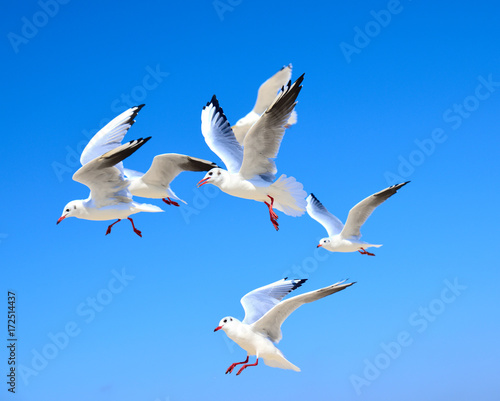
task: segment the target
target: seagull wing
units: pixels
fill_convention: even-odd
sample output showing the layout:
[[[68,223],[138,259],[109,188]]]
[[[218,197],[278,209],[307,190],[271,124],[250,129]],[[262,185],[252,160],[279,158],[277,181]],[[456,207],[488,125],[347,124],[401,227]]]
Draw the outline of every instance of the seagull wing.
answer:
[[[277,343],[282,339],[281,326],[282,324],[291,313],[303,304],[312,302],[342,290],[350,286],[355,283],[348,283],[344,284],[345,280],[330,286],[296,296],[281,302],[276,305],[257,321],[252,326],[254,330],[270,338],[273,342]]]
[[[207,144],[213,152],[217,154],[224,163],[230,173],[235,173],[239,171],[243,158],[243,150],[236,139],[229,123],[215,95],[211,99],[202,110],[201,119],[201,130]]]
[[[124,179],[122,172],[115,166],[120,162],[132,154],[148,141],[151,137],[143,139],[141,138],[119,146],[98,157],[82,166],[73,176],[73,180],[88,186],[91,192],[91,197],[97,208],[101,207],[116,204],[123,202],[127,203],[132,202],[132,198],[127,188],[129,184],[128,180]]]
[[[341,237],[347,238],[354,237],[359,239],[361,237],[360,228],[375,209],[378,206],[396,193],[398,189],[406,185],[409,181],[403,183],[391,186],[366,198],[357,204],[350,210],[344,227],[341,233]]]
[[[262,114],[273,102],[279,90],[285,86],[291,80],[292,72],[292,63],[287,66],[283,66],[280,70],[267,80],[259,87],[257,99],[252,111],[258,114]]]
[[[287,280],[286,278],[270,284],[256,289],[248,293],[241,299],[241,303],[245,311],[245,317],[242,323],[250,324],[254,323],[276,305],[289,293],[303,284],[307,280]]]
[[[306,209],[309,216],[321,224],[327,231],[330,237],[340,233],[344,227],[343,223],[335,216],[328,211],[315,196],[311,193],[306,200],[307,200],[307,204]]]
[[[82,166],[111,150],[121,145],[122,140],[130,127],[135,123],[134,119],[142,108],[145,106],[143,104],[129,109],[119,115],[112,120],[94,135],[82,152],[80,159]],[[123,171],[123,166],[120,164],[116,166],[120,171]]]
[[[167,188],[177,175],[184,171],[208,171],[218,166],[216,164],[209,161],[180,154],[170,153],[172,154],[163,154],[155,156],[149,170],[142,176],[142,180],[146,183],[162,187]]]
[[[256,176],[261,175],[265,176],[268,181],[274,179],[274,175],[277,171],[275,163],[273,159],[277,156],[279,149],[285,130],[285,126],[296,104],[296,99],[302,87],[301,84],[304,77],[304,73],[293,84],[289,83],[275,99],[275,100],[250,129],[244,139],[244,152],[243,161],[239,172],[242,177],[246,179],[250,179]]]

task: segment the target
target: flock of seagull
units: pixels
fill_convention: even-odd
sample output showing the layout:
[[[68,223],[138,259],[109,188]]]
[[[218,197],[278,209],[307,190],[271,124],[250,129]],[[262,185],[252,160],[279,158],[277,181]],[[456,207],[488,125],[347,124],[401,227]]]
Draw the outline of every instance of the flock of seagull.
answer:
[[[106,234],[110,234],[113,226],[124,218],[129,220],[135,233],[142,237],[142,233],[136,227],[130,215],[141,212],[163,212],[158,206],[134,201],[133,197],[161,199],[168,205],[180,207],[179,202],[186,203],[173,192],[169,184],[183,171],[207,172],[197,185],[213,184],[226,193],[235,197],[254,200],[266,204],[274,229],[279,230],[277,210],[291,216],[301,216],[306,212],[326,229],[328,236],[320,240],[318,246],[332,252],[354,252],[374,256],[367,248],[382,246],[361,241],[360,229],[375,208],[397,192],[406,182],[389,187],[366,198],[354,206],[349,212],[345,225],[325,208],[312,192],[308,197],[301,184],[293,177],[282,175],[276,180],[277,170],[275,160],[286,129],[297,122],[295,107],[305,74],[291,83],[292,64],[284,67],[261,85],[253,110],[234,125],[230,125],[215,95],[201,111],[201,132],[208,146],[224,163],[226,170],[212,162],[191,156],[173,153],[156,155],[146,174],[124,168],[123,161],[149,141],[151,137],[141,138],[122,144],[123,138],[135,121],[137,115],[144,105],[132,107],[116,117],[94,135],[82,152],[80,160],[82,167],[72,176],[74,180],[90,188],[90,196],[84,200],[73,200],[66,205],[57,224],[69,216],[89,220],[117,220],[108,226]],[[286,295],[302,285],[307,280],[286,278],[249,292],[240,300],[246,313],[242,322],[232,316],[224,317],[214,331],[222,330],[248,354],[245,361],[234,363],[225,371],[230,374],[238,364],[244,365],[237,371],[238,376],[247,366],[256,366],[261,357],[268,366],[301,371],[298,367],[289,362],[275,345],[282,339],[281,325],[292,312],[304,303],[309,303],[345,289],[353,284],[344,281],[282,301]],[[257,357],[255,363],[248,363],[249,355]]]

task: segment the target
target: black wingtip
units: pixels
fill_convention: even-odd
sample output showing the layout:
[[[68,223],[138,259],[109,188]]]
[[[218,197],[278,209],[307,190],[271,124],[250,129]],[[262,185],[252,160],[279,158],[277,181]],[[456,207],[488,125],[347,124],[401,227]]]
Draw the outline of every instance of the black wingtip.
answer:
[[[294,284],[294,285],[290,291],[292,291],[300,287],[304,283],[309,279],[300,279],[295,283]]]

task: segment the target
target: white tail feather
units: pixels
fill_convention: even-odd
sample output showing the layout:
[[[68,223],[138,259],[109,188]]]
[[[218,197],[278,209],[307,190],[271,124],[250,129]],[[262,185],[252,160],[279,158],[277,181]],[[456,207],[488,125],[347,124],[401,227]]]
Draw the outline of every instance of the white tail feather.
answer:
[[[296,366],[290,362],[281,354],[282,355],[276,355],[274,359],[273,357],[272,359],[268,357],[264,358],[264,362],[267,366],[279,368],[284,369],[288,369],[293,370],[299,372],[301,371],[299,367]]]
[[[303,190],[303,186],[300,182],[296,181],[294,177],[288,177],[285,175],[281,175],[276,182],[273,183],[270,187],[271,191],[271,195],[274,199],[274,203],[273,207],[281,211],[290,216],[294,216],[295,217],[303,215],[306,209],[307,202],[306,199],[307,193]]]

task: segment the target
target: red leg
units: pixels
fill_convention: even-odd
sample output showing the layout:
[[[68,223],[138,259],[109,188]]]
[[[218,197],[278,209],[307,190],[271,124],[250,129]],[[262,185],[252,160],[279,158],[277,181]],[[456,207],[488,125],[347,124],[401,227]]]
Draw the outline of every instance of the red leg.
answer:
[[[375,256],[375,254],[367,251],[363,248],[359,249],[361,250],[357,250],[362,254],[371,256]]]
[[[243,364],[247,363],[249,359],[249,358],[248,354],[247,357],[245,361],[241,362],[234,363],[226,370],[226,374],[231,373],[236,365]]]
[[[279,226],[277,221],[278,217],[278,216],[273,210],[274,198],[268,195],[269,199],[270,197],[271,203],[269,204],[268,202],[264,202],[268,207],[271,221],[274,227],[277,231],[279,230]]]
[[[142,237],[142,232],[137,229],[136,229],[133,221],[132,218],[128,217],[128,221],[129,219],[131,223],[134,231],[138,236]]]
[[[121,219],[119,219],[112,224],[108,226],[107,230],[105,235],[107,235],[111,233],[111,230],[112,226],[121,221]]]
[[[180,206],[179,203],[176,202],[171,200],[168,196],[167,198],[162,198],[162,199],[167,205],[171,205],[179,207]]]
[[[258,364],[258,358],[257,358],[255,363],[253,364],[249,364],[243,365],[237,373],[236,375],[239,375],[243,370],[249,366],[257,366]]]

